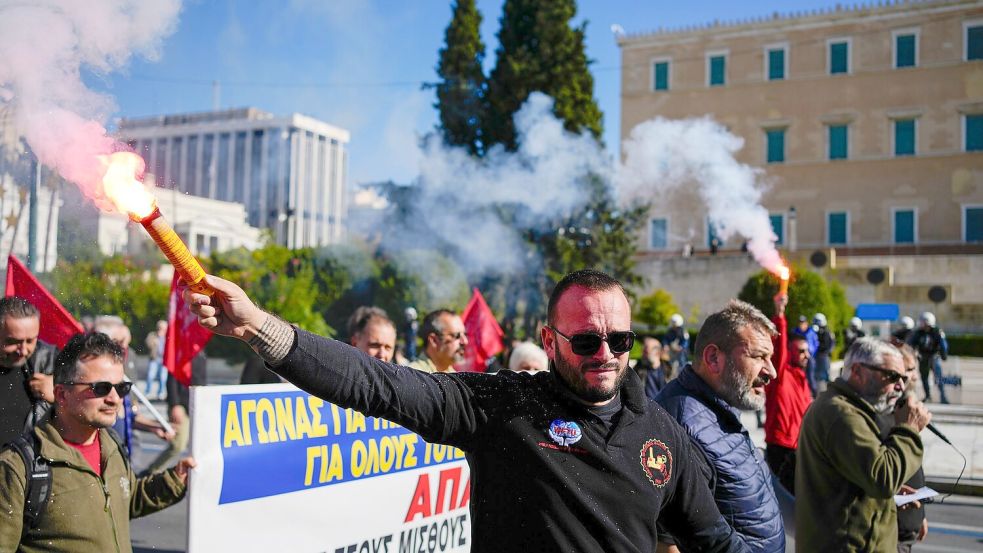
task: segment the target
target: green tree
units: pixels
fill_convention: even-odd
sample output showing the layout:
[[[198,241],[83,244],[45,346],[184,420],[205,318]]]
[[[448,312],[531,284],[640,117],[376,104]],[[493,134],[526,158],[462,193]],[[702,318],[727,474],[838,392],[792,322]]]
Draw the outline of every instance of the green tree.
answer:
[[[842,286],[838,282],[825,280],[821,275],[802,266],[794,265],[791,272],[792,276],[789,286],[789,304],[786,310],[786,319],[794,324],[801,315],[811,319],[818,312],[826,315],[830,329],[836,332],[842,329],[853,312],[853,307],[848,303]],[[779,279],[769,272],[762,270],[749,277],[739,294],[739,298],[755,306],[770,317],[774,316],[773,296],[778,293]]]
[[[675,303],[670,293],[665,290],[660,288],[655,290],[651,293],[638,299],[634,311],[634,320],[640,323],[647,325],[651,328],[665,326],[669,324],[670,317],[674,314],[680,312],[680,308]]]
[[[439,61],[436,69],[441,81],[435,85],[437,101],[433,106],[438,110],[440,121],[439,130],[446,145],[463,147],[472,155],[478,156],[482,154],[481,135],[482,115],[485,109],[485,78],[482,65],[486,48],[480,38],[481,16],[473,0],[457,0],[453,7],[453,17],[445,32],[445,47],[439,51]]]
[[[134,338],[132,346],[139,351],[143,350],[143,337],[154,328],[157,320],[166,318],[169,289],[169,284],[156,279],[156,271],[141,267],[125,256],[114,256],[97,263],[82,261],[75,263],[61,261],[49,275],[49,288],[67,310],[75,317],[106,315],[119,315],[129,327]]]
[[[487,98],[488,112],[483,122],[483,139],[486,150],[494,144],[502,144],[509,150],[515,150],[517,146],[513,117],[532,92],[540,91],[555,99],[553,111],[569,131],[579,133],[586,130],[599,139],[602,133],[602,114],[593,96],[593,81],[584,47],[586,23],[574,28],[569,25],[576,13],[576,0],[505,0],[498,36],[500,45],[496,51],[496,64],[489,77]]]

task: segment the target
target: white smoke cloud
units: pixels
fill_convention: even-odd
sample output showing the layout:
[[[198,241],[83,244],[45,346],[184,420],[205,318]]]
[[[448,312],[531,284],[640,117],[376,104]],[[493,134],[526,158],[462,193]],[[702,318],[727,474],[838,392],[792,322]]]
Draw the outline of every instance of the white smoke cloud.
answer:
[[[726,240],[736,234],[748,239],[748,250],[763,267],[773,271],[782,262],[774,244],[777,239],[772,229],[767,210],[760,203],[764,192],[763,171],[738,162],[733,155],[743,146],[743,140],[727,131],[723,126],[707,118],[672,120],[657,118],[643,123],[634,128],[623,145],[624,159],[616,178],[617,187],[628,197],[656,198],[667,193],[694,187],[708,210],[708,215],[721,239]]]
[[[15,113],[15,123],[41,162],[55,169],[65,178],[79,185],[89,197],[96,198],[103,169],[96,156],[117,151],[121,147],[108,135],[103,123],[114,108],[112,99],[88,89],[81,78],[84,70],[101,75],[125,66],[135,53],[153,59],[157,56],[162,39],[175,29],[181,0],[35,0],[29,3],[18,0],[0,0],[0,99]]]
[[[519,148],[514,154],[496,147],[482,159],[471,158],[463,149],[446,147],[438,137],[432,137],[422,146],[419,178],[415,193],[416,216],[456,250],[468,275],[478,275],[490,270],[501,271],[513,269],[528,261],[521,257],[525,251],[518,229],[538,226],[548,219],[569,213],[586,202],[585,188],[577,183],[588,173],[610,175],[611,167],[609,159],[591,136],[569,133],[552,113],[553,99],[535,92],[515,117]],[[515,207],[513,221],[504,221],[494,209],[503,204]],[[409,234],[394,238],[411,243],[416,239]]]

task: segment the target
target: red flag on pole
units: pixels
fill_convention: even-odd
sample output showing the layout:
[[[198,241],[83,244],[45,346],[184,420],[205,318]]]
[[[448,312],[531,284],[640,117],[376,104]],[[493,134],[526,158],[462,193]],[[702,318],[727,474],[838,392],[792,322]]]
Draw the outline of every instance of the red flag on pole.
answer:
[[[202,350],[211,338],[213,334],[199,325],[196,316],[191,313],[177,286],[179,275],[175,271],[170,290],[168,323],[163,360],[165,365],[172,376],[185,386],[190,386],[192,361],[195,356]]]
[[[478,289],[474,287],[472,297],[463,312],[462,317],[469,343],[466,349],[467,364],[471,371],[478,372],[485,372],[487,367],[487,360],[504,349],[503,339],[504,334],[492,312]]]
[[[23,298],[36,306],[40,313],[40,339],[61,349],[73,335],[84,331],[82,325],[74,319],[70,313],[41,285],[22,262],[11,254],[8,258],[5,296],[17,296]]]

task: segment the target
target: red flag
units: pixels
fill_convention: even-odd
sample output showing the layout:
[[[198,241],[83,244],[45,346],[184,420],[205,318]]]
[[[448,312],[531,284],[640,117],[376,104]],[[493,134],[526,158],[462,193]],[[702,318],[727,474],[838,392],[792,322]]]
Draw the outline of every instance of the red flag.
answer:
[[[25,299],[36,306],[40,313],[40,339],[61,349],[73,335],[83,332],[83,327],[71,315],[36,279],[25,266],[12,253],[8,258],[5,296],[17,296]]]
[[[199,325],[196,316],[191,313],[180,292],[177,287],[179,276],[175,270],[170,291],[168,323],[163,362],[172,376],[185,386],[190,386],[192,361],[195,356],[202,350],[211,338],[213,334]]]
[[[472,297],[463,312],[462,317],[469,343],[466,349],[467,364],[472,372],[485,372],[487,360],[504,349],[503,339],[504,334],[492,312],[478,289],[474,288]]]

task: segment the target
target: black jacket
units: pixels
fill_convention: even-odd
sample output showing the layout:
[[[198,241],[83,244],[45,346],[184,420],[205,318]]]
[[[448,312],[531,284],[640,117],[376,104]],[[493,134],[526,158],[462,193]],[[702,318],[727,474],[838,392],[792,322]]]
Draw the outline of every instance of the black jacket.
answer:
[[[473,373],[431,374],[379,361],[348,345],[299,331],[292,352],[272,369],[301,388],[332,403],[401,424],[431,442],[453,445],[466,452],[472,476],[472,551],[652,552],[657,542],[656,520],[660,518],[684,546],[701,551],[744,551],[744,546],[719,514],[686,433],[658,406],[644,398],[640,381],[630,373],[621,391],[624,408],[607,438],[601,421],[573,399],[552,371],[533,375],[505,372],[493,375]]]
[[[26,365],[26,373],[25,378],[30,378],[31,375],[38,373],[49,375],[54,375],[55,360],[59,352],[58,348],[38,339],[35,351],[28,359]],[[32,411],[25,423],[24,430],[27,431],[31,429],[49,413],[52,406],[46,400],[39,398],[32,398]]]

